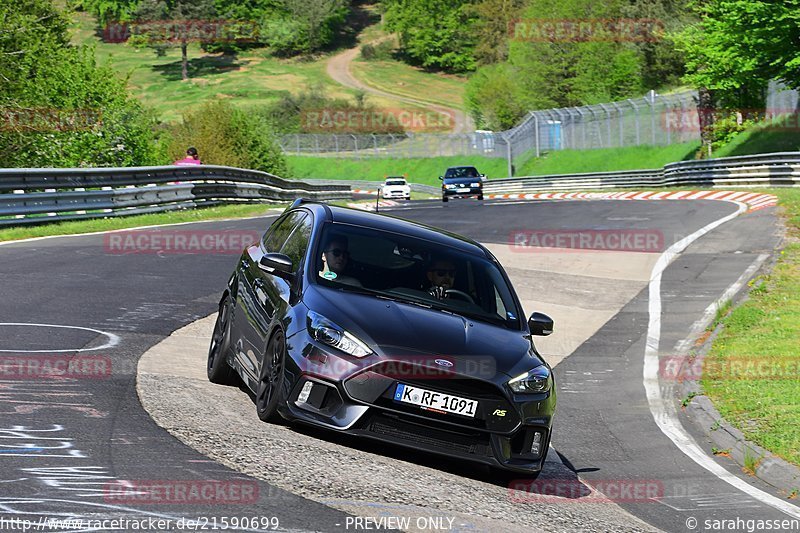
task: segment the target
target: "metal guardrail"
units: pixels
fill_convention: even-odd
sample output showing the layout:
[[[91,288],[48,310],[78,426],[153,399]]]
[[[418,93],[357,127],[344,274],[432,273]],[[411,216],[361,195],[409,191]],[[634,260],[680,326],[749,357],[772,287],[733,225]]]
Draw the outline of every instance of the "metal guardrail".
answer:
[[[380,181],[358,180],[345,180],[347,181],[338,180],[306,179],[305,182],[313,184],[331,185],[345,183],[349,185],[353,190],[357,189],[368,190],[372,191],[376,190],[384,183]],[[435,186],[416,183],[409,183],[412,192],[417,192],[436,195],[441,193],[441,186]]]
[[[62,220],[84,219],[149,213],[234,202],[290,201],[300,196],[323,200],[345,199],[352,197],[349,183],[312,184],[301,181],[287,180],[264,172],[220,166],[203,165],[194,167],[187,166],[67,169],[0,169],[0,218],[0,226],[26,225]]]
[[[661,169],[654,169],[608,172],[534,176],[490,180],[484,184],[484,194],[516,193],[550,191],[571,191],[592,189],[691,186],[698,187],[785,187],[800,186],[800,153],[788,152],[734,157],[697,161],[672,162]]]

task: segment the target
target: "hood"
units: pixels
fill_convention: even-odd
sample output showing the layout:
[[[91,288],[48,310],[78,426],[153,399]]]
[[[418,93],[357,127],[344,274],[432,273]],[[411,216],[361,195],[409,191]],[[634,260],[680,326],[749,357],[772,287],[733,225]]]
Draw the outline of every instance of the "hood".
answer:
[[[453,363],[453,371],[489,380],[498,372],[510,377],[510,373],[522,367],[531,368],[541,364],[523,331],[516,331],[437,310],[356,293],[316,286],[307,291],[304,302],[308,308],[323,315],[367,344],[383,358],[415,361],[431,367],[437,358]]]

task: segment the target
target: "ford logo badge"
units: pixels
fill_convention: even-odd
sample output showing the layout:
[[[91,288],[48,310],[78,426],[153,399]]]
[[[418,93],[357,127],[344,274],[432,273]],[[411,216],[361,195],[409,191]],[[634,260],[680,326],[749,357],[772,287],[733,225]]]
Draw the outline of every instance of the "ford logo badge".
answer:
[[[453,363],[447,360],[441,359],[435,359],[435,363],[441,366],[446,367],[448,368],[453,366]]]

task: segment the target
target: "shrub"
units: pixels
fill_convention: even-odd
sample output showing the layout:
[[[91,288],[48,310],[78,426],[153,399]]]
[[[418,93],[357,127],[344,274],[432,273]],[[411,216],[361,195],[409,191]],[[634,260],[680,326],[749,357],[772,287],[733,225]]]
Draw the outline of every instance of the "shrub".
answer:
[[[194,146],[198,149],[202,163],[243,168],[263,171],[286,177],[287,171],[285,159],[275,140],[272,128],[266,118],[260,115],[243,111],[224,101],[213,101],[184,116],[183,121],[171,127],[166,140],[170,161],[182,158],[188,146]]]

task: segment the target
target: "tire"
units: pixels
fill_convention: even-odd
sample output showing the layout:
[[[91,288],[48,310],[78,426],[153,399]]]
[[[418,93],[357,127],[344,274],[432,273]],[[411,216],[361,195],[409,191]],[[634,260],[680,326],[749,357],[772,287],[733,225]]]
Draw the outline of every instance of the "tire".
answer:
[[[207,364],[207,376],[210,382],[225,385],[234,385],[238,383],[238,376],[226,361],[226,357],[230,347],[231,314],[230,303],[230,297],[226,296],[220,304],[218,316],[216,321],[209,348]]]
[[[277,412],[278,405],[285,367],[286,349],[284,333],[278,330],[273,336],[269,343],[261,365],[256,393],[256,408],[258,416],[261,420],[267,422],[280,420],[280,416]]]
[[[445,203],[449,201],[449,199],[447,197],[443,196],[441,201]]]
[[[483,199],[484,201],[484,197],[483,194],[479,194],[481,195],[478,195],[477,199],[482,201]]]

